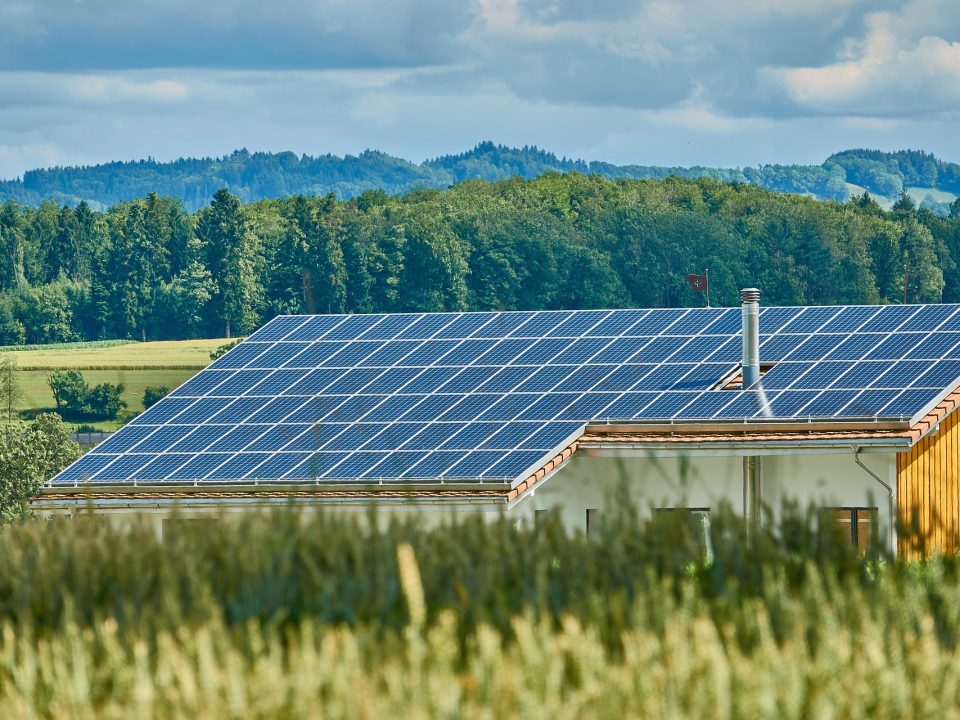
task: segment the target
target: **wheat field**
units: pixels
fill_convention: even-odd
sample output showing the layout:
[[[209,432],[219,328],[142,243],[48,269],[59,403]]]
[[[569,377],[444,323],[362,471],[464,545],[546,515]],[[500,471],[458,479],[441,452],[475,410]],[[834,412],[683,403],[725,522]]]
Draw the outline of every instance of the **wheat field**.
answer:
[[[719,516],[711,526],[712,556],[705,560],[683,526],[650,525],[626,511],[590,536],[566,534],[555,518],[532,527],[467,520],[428,530],[413,517],[388,523],[323,514],[280,513],[170,525],[162,539],[145,527],[114,527],[95,520],[32,522],[0,533],[0,703],[6,717],[109,718],[614,718],[956,718],[960,712],[960,574],[952,557],[908,564],[877,554],[862,558],[795,516],[786,535],[769,531],[749,545],[736,518]]]

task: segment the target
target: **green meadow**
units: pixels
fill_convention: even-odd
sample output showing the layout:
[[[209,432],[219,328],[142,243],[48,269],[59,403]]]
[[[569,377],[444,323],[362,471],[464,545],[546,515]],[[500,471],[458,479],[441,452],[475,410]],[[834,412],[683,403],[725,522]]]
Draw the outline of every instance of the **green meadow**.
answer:
[[[101,383],[123,384],[124,390],[122,397],[127,403],[126,415],[142,411],[143,390],[148,386],[165,386],[172,390],[210,363],[210,353],[228,341],[223,339],[201,339],[197,340],[142,342],[113,341],[27,346],[0,349],[13,354],[19,367],[23,396],[19,408],[21,412],[29,414],[54,408],[54,399],[46,380],[52,370],[73,369],[81,371],[91,387]],[[86,423],[103,430],[114,430],[123,420],[122,414],[119,420]]]

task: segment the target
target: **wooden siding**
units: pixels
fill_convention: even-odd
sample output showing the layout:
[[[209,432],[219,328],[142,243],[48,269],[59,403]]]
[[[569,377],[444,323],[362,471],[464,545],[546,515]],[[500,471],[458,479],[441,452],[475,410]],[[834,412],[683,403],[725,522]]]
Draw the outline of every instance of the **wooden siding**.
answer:
[[[909,557],[915,557],[925,550],[936,553],[952,552],[960,548],[958,541],[960,534],[960,412],[952,412],[940,422],[939,429],[920,440],[910,451],[897,454],[897,511],[902,521],[919,533],[919,539],[909,537],[909,531],[901,535],[900,552]]]

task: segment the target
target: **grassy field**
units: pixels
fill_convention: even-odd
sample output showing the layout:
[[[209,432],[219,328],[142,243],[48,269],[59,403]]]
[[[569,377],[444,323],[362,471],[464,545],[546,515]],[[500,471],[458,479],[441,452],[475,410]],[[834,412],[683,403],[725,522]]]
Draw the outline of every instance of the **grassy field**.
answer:
[[[905,190],[918,206],[929,196],[934,202],[951,203],[958,198],[957,196],[949,192],[931,188],[911,187],[906,187]],[[890,210],[897,198],[891,198],[870,193],[874,200],[885,210]],[[850,183],[846,183],[847,188],[851,195],[859,195],[868,191],[861,186]]]
[[[771,718],[956,718],[960,700],[960,568],[953,558],[908,565],[888,557],[858,557],[847,547],[817,534],[805,519],[788,515],[784,534],[763,533],[748,545],[742,524],[720,511],[711,525],[712,557],[705,560],[696,533],[669,518],[650,526],[624,507],[618,516],[607,516],[590,536],[567,534],[553,518],[532,525],[466,519],[433,529],[414,515],[387,525],[362,515],[248,515],[171,523],[161,539],[149,527],[119,527],[83,519],[34,522],[0,531],[0,703],[5,717],[300,718]]]
[[[54,407],[54,400],[47,383],[48,372],[58,369],[76,369],[81,371],[91,386],[101,383],[121,383],[124,387],[123,399],[128,403],[128,412],[142,411],[142,396],[144,387],[162,385],[172,390],[210,363],[210,353],[228,341],[221,338],[182,341],[82,343],[7,349],[0,348],[0,352],[9,352],[14,355],[21,370],[21,381],[24,393],[20,410],[33,412]],[[118,421],[89,423],[102,430],[111,430],[117,427]]]
[[[909,196],[919,205],[929,196],[934,202],[951,203],[957,199],[957,196],[952,193],[938,189],[915,187],[907,187],[906,190]]]

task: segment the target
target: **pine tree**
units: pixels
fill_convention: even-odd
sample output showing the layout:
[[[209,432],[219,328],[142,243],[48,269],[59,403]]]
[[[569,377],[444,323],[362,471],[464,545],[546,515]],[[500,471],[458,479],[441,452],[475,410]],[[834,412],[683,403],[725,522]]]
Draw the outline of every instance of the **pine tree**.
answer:
[[[207,267],[215,284],[215,290],[210,303],[211,314],[220,324],[226,337],[251,331],[258,322],[262,295],[256,271],[261,260],[258,239],[254,233],[237,197],[222,189],[215,194],[211,205],[202,212],[197,227],[197,236],[201,243]]]

